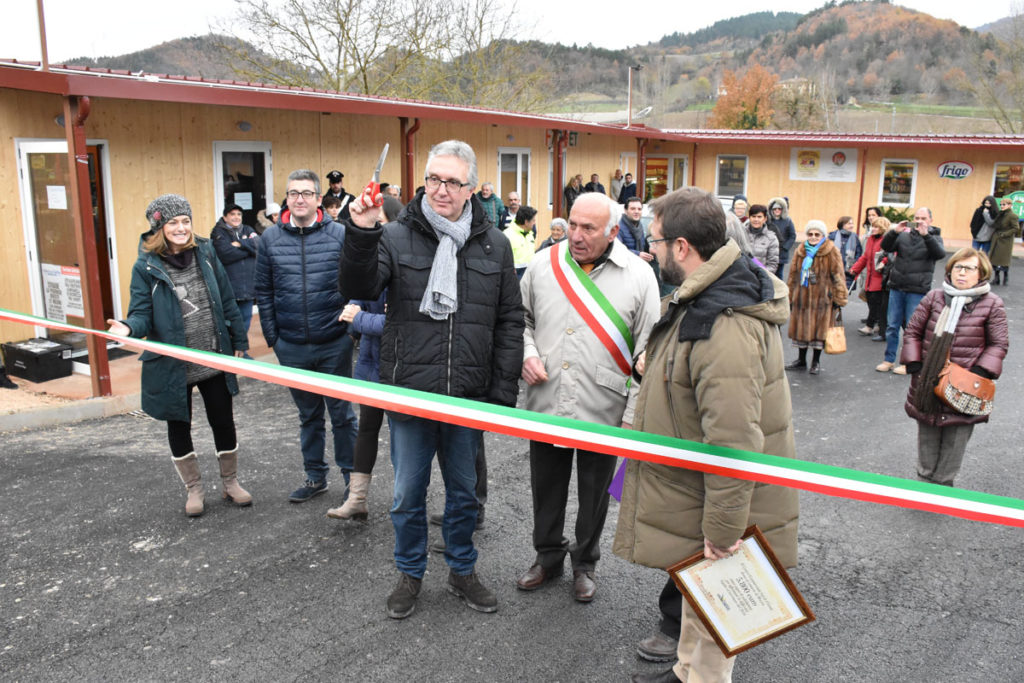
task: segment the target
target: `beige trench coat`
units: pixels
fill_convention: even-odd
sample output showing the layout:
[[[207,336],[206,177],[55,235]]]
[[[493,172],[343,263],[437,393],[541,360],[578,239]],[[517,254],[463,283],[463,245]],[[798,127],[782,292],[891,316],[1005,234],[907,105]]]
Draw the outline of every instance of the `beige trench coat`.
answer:
[[[525,312],[524,359],[534,356],[541,358],[548,376],[547,382],[527,387],[526,406],[529,410],[616,426],[623,422],[631,423],[638,387],[619,368],[610,353],[564,295],[554,275],[550,250],[559,247],[561,243],[535,254],[520,284]],[[659,290],[653,270],[649,264],[630,252],[621,241],[616,239],[608,259],[589,274],[591,278],[626,323],[634,339],[634,360],[644,351],[650,329],[657,320],[659,311]]]

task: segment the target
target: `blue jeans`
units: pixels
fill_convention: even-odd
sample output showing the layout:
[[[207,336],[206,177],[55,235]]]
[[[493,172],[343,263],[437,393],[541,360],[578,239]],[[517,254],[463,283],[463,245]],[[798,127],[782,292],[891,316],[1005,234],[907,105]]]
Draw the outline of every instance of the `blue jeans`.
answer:
[[[427,527],[426,496],[434,453],[440,454],[439,463],[445,487],[445,505],[442,532],[446,544],[445,559],[455,574],[465,575],[473,572],[477,556],[472,537],[477,521],[478,501],[475,493],[477,451],[480,440],[480,430],[414,417],[397,419],[389,414],[391,454],[394,471],[394,498],[391,515],[395,533],[395,562],[399,571],[421,579],[427,567]]]
[[[254,303],[254,300],[248,299],[250,300],[236,300],[236,303],[242,318],[243,329],[248,332],[251,322]]]
[[[924,295],[920,293],[907,292],[895,289],[891,289],[889,293],[889,299],[887,316],[885,362],[896,362],[896,353],[899,345],[901,328],[905,327]]]
[[[984,241],[972,240],[972,247],[977,250],[981,251],[989,255],[990,251],[991,241]]]
[[[355,441],[357,434],[357,420],[350,402],[305,391],[290,389],[293,400],[298,408],[301,426],[300,439],[305,472],[308,479],[317,483],[325,481],[329,470],[325,457],[325,406],[331,417],[335,460],[347,483],[353,466]],[[344,334],[339,339],[319,344],[294,344],[279,338],[273,349],[283,366],[316,371],[339,376],[351,377],[352,367],[353,339]]]

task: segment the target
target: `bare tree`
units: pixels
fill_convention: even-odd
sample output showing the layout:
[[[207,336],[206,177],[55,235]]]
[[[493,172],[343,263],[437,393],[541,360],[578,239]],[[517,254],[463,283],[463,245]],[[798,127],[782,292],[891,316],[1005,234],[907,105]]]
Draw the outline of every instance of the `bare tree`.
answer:
[[[271,57],[250,53],[225,40],[221,46],[238,74],[249,80],[293,86],[525,110],[533,110],[548,99],[545,73],[527,70],[522,58],[525,47],[498,38],[517,33],[516,6],[502,8],[481,0],[452,0],[442,3],[425,0],[236,0],[236,16],[219,31],[240,39],[260,38],[259,48]]]
[[[988,112],[1004,132],[1013,134],[1024,133],[1024,5],[1019,2],[1013,4],[1011,19],[1000,40],[989,34],[973,37],[968,71],[959,84],[961,89],[973,96]]]

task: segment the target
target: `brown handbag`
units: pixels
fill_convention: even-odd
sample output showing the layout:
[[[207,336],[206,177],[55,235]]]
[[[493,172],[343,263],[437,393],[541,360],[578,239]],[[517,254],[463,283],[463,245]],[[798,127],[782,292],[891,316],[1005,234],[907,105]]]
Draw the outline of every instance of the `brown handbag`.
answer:
[[[992,380],[980,376],[947,359],[946,364],[940,372],[934,393],[946,405],[962,414],[984,416],[992,412],[994,402],[995,384]]]
[[[846,343],[845,330],[843,326],[842,315],[841,309],[837,309],[831,324],[826,332],[824,348],[826,354],[841,354],[846,352],[847,348]]]

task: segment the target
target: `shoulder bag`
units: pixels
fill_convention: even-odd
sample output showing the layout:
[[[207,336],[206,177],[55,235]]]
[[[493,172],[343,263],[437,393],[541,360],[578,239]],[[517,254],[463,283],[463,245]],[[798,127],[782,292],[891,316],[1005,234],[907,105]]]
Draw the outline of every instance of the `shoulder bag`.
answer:
[[[980,376],[950,361],[947,356],[946,364],[940,372],[934,391],[939,400],[957,412],[967,415],[985,416],[992,412],[994,402],[995,384],[992,380]]]
[[[827,330],[825,340],[824,349],[826,354],[840,354],[845,353],[847,349],[846,345],[845,330],[843,326],[842,315],[841,309],[836,309],[834,317],[832,319],[832,323]]]

